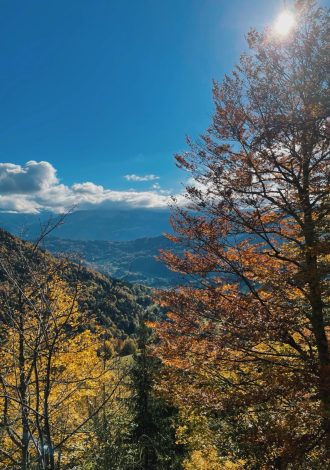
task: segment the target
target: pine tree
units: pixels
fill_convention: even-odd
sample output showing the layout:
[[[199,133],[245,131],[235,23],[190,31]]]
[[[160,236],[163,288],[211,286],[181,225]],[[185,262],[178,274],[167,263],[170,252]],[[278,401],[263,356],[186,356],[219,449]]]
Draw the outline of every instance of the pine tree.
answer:
[[[136,447],[136,461],[134,466],[134,470],[161,470],[180,469],[183,452],[182,446],[176,445],[175,432],[175,422],[177,411],[171,406],[165,403],[163,399],[155,393],[155,384],[160,373],[161,369],[161,362],[156,358],[150,355],[149,350],[149,346],[151,341],[150,330],[144,325],[140,327],[138,342],[139,352],[134,355],[134,361],[131,372],[132,402],[132,409],[134,424],[132,435],[132,442]]]

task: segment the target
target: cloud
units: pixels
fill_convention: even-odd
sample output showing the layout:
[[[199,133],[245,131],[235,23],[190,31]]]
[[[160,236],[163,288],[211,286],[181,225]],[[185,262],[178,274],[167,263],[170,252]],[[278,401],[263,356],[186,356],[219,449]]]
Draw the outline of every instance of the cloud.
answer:
[[[33,161],[29,161],[23,166],[17,165],[10,163],[0,163],[0,194],[32,194],[42,190],[58,182],[55,168],[50,163],[43,161],[39,162]]]
[[[134,190],[122,191],[117,191],[105,188],[101,185],[97,185],[92,182],[77,183],[70,186],[62,184],[57,176],[57,170],[48,162],[29,161],[24,165],[17,165],[10,163],[0,163],[0,211],[32,213],[37,213],[45,210],[59,213],[76,206],[80,209],[111,208],[166,208],[170,201],[170,196],[156,186],[148,191],[138,191]],[[148,175],[141,177],[134,175],[126,175],[140,178],[148,178],[145,182],[160,178],[154,175]]]
[[[36,201],[31,198],[27,196],[18,195],[12,196],[4,196],[0,195],[0,211],[7,212],[33,213],[37,213],[41,211],[42,207]]]
[[[140,182],[153,181],[160,179],[160,177],[156,175],[152,174],[145,175],[141,176],[134,174],[128,174],[130,175],[125,175],[124,178],[128,181]]]

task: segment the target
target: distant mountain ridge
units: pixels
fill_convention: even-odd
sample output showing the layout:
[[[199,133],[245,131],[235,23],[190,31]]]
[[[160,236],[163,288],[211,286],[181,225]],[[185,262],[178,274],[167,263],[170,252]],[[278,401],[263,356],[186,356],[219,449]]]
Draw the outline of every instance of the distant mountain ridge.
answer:
[[[88,267],[113,278],[136,284],[142,284],[152,287],[169,287],[179,283],[182,276],[172,272],[161,262],[157,258],[161,249],[174,249],[173,244],[161,234],[171,231],[169,220],[170,213],[166,210],[160,211],[141,209],[125,210],[100,210],[76,211],[66,216],[63,223],[54,229],[44,242],[44,248],[55,254],[66,254],[72,259],[79,259]],[[45,212],[40,214],[28,214],[0,213],[0,227],[15,235],[27,240],[33,240],[38,237],[42,229],[51,218],[55,223],[59,216]]]
[[[63,253],[74,259],[75,258],[81,259],[88,267],[99,271],[114,278],[123,280],[133,283],[142,284],[153,287],[168,287],[179,283],[182,277],[177,273],[170,271],[158,258],[160,250],[172,250],[175,248],[172,242],[160,235],[159,237],[145,238],[129,241],[85,241],[69,240],[58,238],[52,238],[46,239],[44,245],[46,249],[55,254],[59,253]]]
[[[171,231],[169,220],[169,210],[164,210],[142,209],[111,210],[95,210],[75,211],[65,217],[65,222],[54,230],[53,235],[59,238],[74,240],[102,240],[125,241],[138,239],[146,237],[156,237],[162,235],[162,233]],[[40,228],[44,224],[51,218],[56,218],[57,216],[50,213],[30,214],[8,213],[0,212],[0,227],[17,236],[28,239],[34,239],[40,232]]]

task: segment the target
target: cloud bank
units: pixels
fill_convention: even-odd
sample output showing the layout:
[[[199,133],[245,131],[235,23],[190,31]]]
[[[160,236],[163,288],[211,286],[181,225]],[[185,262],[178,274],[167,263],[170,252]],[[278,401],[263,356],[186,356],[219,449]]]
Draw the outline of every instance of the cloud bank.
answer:
[[[171,198],[156,186],[150,191],[117,191],[105,188],[92,182],[77,183],[70,186],[62,184],[57,176],[57,170],[47,161],[29,161],[24,165],[18,165],[10,163],[0,163],[0,211],[31,213],[37,213],[45,210],[59,213],[77,206],[79,209],[122,208],[128,207],[133,208],[166,208]],[[127,175],[129,181],[153,181],[160,178],[155,175],[139,176],[135,175]]]

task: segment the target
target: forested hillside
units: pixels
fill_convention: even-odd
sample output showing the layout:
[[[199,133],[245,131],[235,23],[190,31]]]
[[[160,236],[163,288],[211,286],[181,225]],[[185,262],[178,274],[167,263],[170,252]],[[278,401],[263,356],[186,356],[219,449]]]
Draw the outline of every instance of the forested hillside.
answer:
[[[135,333],[141,319],[156,308],[151,297],[151,291],[144,287],[139,285],[134,286],[103,275],[97,272],[78,265],[69,261],[61,271],[61,277],[71,285],[79,283],[81,287],[77,300],[79,308],[83,310],[91,320],[95,317],[98,323],[106,327],[109,334],[119,339]],[[39,249],[34,249],[32,244],[19,239],[0,229],[0,259],[4,263],[10,265],[14,270],[13,274],[17,274],[15,267],[16,265],[18,273],[23,269],[22,264],[24,258],[31,268],[38,269],[39,264],[45,263],[49,265],[55,265],[59,262],[48,253]],[[21,276],[28,275],[28,270],[22,271]],[[4,273],[0,270],[1,281],[4,279]]]

